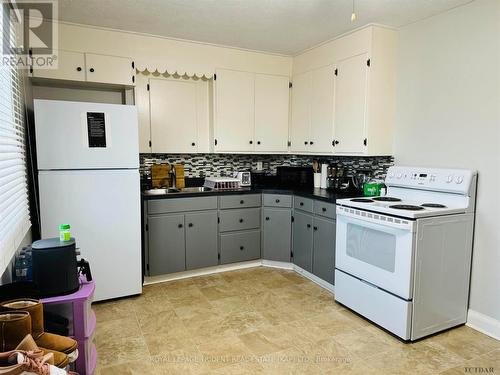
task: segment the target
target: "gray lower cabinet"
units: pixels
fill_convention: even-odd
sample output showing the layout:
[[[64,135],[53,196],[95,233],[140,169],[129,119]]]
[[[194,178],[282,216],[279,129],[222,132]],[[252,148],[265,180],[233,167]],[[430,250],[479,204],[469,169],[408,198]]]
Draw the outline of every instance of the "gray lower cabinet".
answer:
[[[336,225],[335,221],[324,218],[315,217],[313,221],[313,260],[312,273],[315,275],[331,284],[334,284],[335,238],[335,233]]]
[[[218,265],[217,230],[218,220],[217,215],[217,211],[207,211],[205,212],[187,213],[185,216],[185,224],[186,228],[185,232],[186,250],[186,269],[189,270]]]
[[[308,272],[312,272],[313,254],[313,216],[303,212],[295,211],[294,215],[293,232],[293,262],[300,267]]]
[[[260,249],[260,229],[251,231],[227,233],[220,235],[220,258],[221,264],[239,262],[257,259],[261,258]]]
[[[266,207],[263,209],[262,240],[263,259],[275,261],[290,262],[291,248],[291,210],[284,208],[272,208]]]
[[[177,215],[167,215],[148,217],[148,227],[149,265],[149,273],[151,276],[182,271],[185,271],[185,241],[184,218],[183,214]]]

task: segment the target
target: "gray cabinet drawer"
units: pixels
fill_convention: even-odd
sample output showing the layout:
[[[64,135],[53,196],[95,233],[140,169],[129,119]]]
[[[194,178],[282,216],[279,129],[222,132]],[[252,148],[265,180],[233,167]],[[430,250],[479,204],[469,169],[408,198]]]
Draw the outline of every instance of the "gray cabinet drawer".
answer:
[[[251,260],[260,258],[260,231],[256,230],[257,231],[252,231],[240,233],[235,233],[221,234],[220,239],[220,246],[221,264],[225,264],[230,263]]]
[[[219,228],[220,232],[234,231],[251,229],[260,228],[260,208],[249,208],[251,209],[231,210],[226,210],[220,211],[220,223]]]
[[[261,194],[243,194],[241,195],[237,195],[219,196],[219,208],[222,209],[243,208],[252,207],[261,207]]]
[[[312,213],[313,211],[313,200],[308,198],[301,197],[295,196],[294,199],[294,208],[297,209]]]
[[[206,210],[213,209],[217,209],[217,196],[211,196],[209,197],[196,197],[174,198],[151,200],[148,201],[148,214],[152,215],[157,214],[176,212]]]
[[[334,204],[316,200],[314,202],[314,214],[319,215],[333,219],[337,218],[336,217],[336,205]]]
[[[263,197],[263,205],[269,207],[277,207],[290,208],[292,205],[292,196],[290,195],[276,194],[264,194]]]

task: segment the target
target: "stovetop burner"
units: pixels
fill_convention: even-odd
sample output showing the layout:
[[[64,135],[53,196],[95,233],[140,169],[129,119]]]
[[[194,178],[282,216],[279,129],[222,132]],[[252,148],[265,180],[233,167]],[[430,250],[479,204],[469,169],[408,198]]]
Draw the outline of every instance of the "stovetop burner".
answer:
[[[413,211],[424,210],[424,207],[420,206],[411,205],[399,204],[397,205],[391,205],[390,208],[396,209]]]
[[[389,202],[400,202],[401,200],[401,199],[393,197],[381,196],[383,197],[379,197],[373,198],[374,201]]]
[[[442,204],[432,203],[425,203],[421,205],[422,207],[433,208],[446,208],[446,206]]]
[[[364,203],[370,203],[374,202],[374,200],[365,198],[355,198],[350,200],[353,202]]]

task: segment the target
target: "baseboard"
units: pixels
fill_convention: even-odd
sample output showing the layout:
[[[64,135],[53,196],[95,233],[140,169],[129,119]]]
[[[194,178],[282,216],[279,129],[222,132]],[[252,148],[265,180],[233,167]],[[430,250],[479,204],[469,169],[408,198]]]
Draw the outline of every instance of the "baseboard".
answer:
[[[293,265],[293,267],[294,271],[298,273],[307,278],[318,285],[334,294],[335,289],[334,285],[332,285],[309,272],[296,265]]]
[[[478,331],[494,338],[500,341],[500,321],[478,312],[473,310],[469,309],[468,314],[466,325]]]
[[[285,269],[289,270],[293,270],[293,264],[288,262],[281,262],[277,261],[265,260],[263,258],[262,262],[262,266],[273,268]]]
[[[145,276],[144,281],[144,285],[148,285],[170,281],[184,279],[192,277],[203,276],[218,273],[231,271],[248,268],[258,267],[262,265],[262,261],[260,260],[236,263],[225,265],[221,265],[199,269],[196,270],[186,271],[170,274],[155,276]]]

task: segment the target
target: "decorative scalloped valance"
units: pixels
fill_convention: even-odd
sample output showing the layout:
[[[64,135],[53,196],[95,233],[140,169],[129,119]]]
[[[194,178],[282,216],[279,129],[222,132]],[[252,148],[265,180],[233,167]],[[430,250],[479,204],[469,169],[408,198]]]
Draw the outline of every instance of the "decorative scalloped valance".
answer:
[[[174,65],[166,63],[136,62],[136,70],[139,72],[145,72],[154,73],[156,72],[162,74],[175,75],[193,77],[211,79],[214,75],[215,69],[184,68],[177,67]]]

